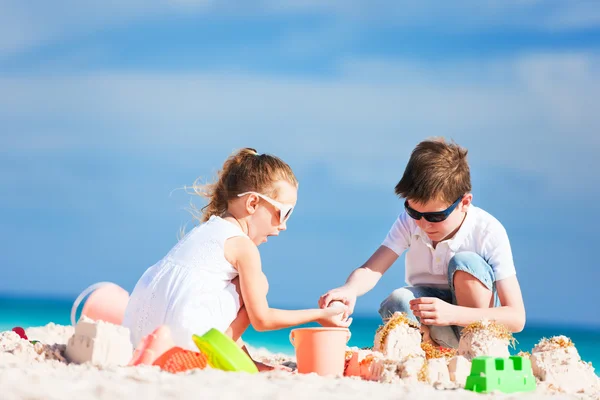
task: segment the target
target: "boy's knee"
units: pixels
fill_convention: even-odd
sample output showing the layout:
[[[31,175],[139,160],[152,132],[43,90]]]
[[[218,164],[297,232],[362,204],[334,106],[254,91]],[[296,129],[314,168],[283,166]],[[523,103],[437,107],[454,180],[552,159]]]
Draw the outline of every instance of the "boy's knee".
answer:
[[[463,270],[467,269],[478,268],[481,264],[485,264],[487,267],[487,264],[483,258],[475,252],[466,251],[457,253],[450,259],[448,266],[448,271],[449,273],[453,272],[457,270]]]
[[[462,271],[480,280],[486,287],[491,288],[494,281],[494,274],[490,265],[477,253],[465,251],[457,253],[450,259],[448,266],[448,282],[450,287],[454,289],[454,276],[457,271]]]
[[[380,305],[379,313],[383,319],[388,318],[392,316],[396,312],[404,312],[408,314],[412,314],[410,307],[410,301],[416,297],[413,292],[406,288],[395,289]]]

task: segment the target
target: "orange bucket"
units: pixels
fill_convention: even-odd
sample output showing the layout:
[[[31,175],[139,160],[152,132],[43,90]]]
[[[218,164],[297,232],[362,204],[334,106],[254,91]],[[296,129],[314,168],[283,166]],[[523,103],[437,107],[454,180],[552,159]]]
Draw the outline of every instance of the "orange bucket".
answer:
[[[322,327],[316,327],[312,328],[301,328],[293,329],[290,334],[290,341],[295,348],[297,363],[297,368],[299,373],[316,373],[323,376],[332,375],[343,375],[345,363],[345,355],[346,345],[351,336],[350,331],[346,328]]]
[[[121,326],[129,299],[129,294],[126,290],[115,284],[110,282],[99,282],[87,288],[78,296],[73,305],[71,311],[71,321],[72,325],[76,325],[76,320],[75,318],[77,309],[82,300],[89,294],[88,298],[84,304],[81,314],[93,320],[107,322]]]

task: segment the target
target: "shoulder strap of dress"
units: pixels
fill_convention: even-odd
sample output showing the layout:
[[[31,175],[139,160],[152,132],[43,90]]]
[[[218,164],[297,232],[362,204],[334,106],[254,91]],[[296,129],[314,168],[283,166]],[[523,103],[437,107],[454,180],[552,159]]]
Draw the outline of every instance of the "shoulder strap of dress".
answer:
[[[241,229],[240,227],[235,225],[230,222],[219,217],[215,217],[210,221],[213,226],[214,232],[219,238],[220,243],[224,243],[228,239],[232,237],[243,236],[247,236]]]

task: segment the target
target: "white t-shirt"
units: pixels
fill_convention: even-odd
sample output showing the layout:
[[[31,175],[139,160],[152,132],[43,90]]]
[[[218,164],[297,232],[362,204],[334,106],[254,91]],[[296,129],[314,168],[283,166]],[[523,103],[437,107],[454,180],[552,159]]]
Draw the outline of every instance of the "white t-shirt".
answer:
[[[429,286],[441,288],[448,288],[447,270],[450,259],[458,252],[469,251],[478,254],[492,267],[496,282],[516,274],[510,243],[505,229],[499,221],[487,212],[472,205],[469,210],[461,227],[454,237],[438,243],[434,249],[431,241],[427,235],[405,211],[401,213],[391,228],[383,244],[400,256],[404,251],[408,250],[405,261],[405,279],[408,284],[414,286]]]

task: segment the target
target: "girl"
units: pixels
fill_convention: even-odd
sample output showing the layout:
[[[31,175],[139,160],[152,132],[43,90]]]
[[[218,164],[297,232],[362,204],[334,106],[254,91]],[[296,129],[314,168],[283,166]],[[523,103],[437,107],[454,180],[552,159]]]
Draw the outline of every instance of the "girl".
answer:
[[[296,203],[298,183],[289,165],[273,155],[258,154],[254,149],[246,148],[227,158],[220,172],[217,182],[206,187],[194,186],[195,193],[209,197],[208,205],[203,208],[202,223],[183,237],[162,260],[145,271],[132,292],[122,324],[130,329],[133,345],[137,346],[141,339],[162,324],[170,328],[175,345],[192,350],[197,350],[192,340],[192,334],[201,335],[213,327],[224,332],[245,349],[240,337],[250,323],[258,331],[274,330],[316,321],[323,325],[347,327],[351,321],[344,319],[345,308],[308,309],[291,311],[271,308],[267,302],[268,282],[262,271],[260,255],[257,246],[283,231]]]

